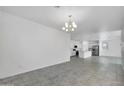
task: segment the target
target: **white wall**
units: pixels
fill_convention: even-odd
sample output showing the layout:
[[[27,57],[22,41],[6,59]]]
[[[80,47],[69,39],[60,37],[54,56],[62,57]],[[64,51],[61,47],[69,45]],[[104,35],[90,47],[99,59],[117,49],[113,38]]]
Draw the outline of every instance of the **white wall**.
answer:
[[[102,42],[103,42],[105,41],[100,41],[100,45],[99,49],[100,53],[100,56],[110,56],[117,57],[121,57],[121,38],[117,38],[110,40],[106,40],[106,41],[108,44],[108,49],[104,49],[102,46]]]
[[[82,49],[80,50],[84,51],[88,51],[89,45],[88,46],[88,41],[82,41]]]
[[[14,16],[6,13],[0,12],[0,78],[2,78],[14,75],[25,72],[37,69],[48,66],[65,62],[70,60],[70,35],[64,32],[53,29],[27,20],[20,17]]]
[[[116,30],[118,31],[104,32],[100,33],[100,56],[110,56],[117,57],[121,57],[121,32],[123,31],[120,30]],[[107,41],[108,43],[108,49],[103,49],[102,45],[102,41]]]
[[[122,65],[124,70],[124,28],[122,31],[122,39],[121,37],[122,41]]]

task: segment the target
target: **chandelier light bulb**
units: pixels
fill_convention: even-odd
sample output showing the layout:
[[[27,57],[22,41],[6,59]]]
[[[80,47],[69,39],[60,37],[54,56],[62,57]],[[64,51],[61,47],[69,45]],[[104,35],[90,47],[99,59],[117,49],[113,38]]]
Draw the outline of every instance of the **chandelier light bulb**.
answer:
[[[74,28],[78,28],[77,27],[76,23],[75,25],[73,25]]]
[[[68,30],[69,29],[66,29],[66,33]]]
[[[72,31],[74,31],[74,28],[72,28]]]
[[[76,28],[77,28],[77,24],[76,26],[75,22],[72,22],[73,27]]]
[[[65,26],[66,27],[68,27],[68,23],[66,21]]]
[[[65,27],[62,27],[62,30],[65,30]]]

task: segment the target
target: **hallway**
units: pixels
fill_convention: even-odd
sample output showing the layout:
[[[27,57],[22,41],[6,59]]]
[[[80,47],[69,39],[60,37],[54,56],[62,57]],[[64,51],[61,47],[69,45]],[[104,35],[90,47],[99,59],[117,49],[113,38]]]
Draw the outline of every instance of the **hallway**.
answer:
[[[120,64],[121,64],[121,59],[112,57],[93,57],[85,59],[78,58],[76,57],[72,57],[70,62],[68,62],[52,66],[37,70],[29,72],[11,77],[5,79],[1,79],[0,81],[0,85],[2,86],[5,85],[9,86],[13,85],[18,86],[37,86],[41,85],[50,86],[80,86],[78,85],[88,86],[92,85],[93,86],[102,86],[100,85],[107,86],[112,86],[116,85],[117,86],[124,85],[124,73]]]

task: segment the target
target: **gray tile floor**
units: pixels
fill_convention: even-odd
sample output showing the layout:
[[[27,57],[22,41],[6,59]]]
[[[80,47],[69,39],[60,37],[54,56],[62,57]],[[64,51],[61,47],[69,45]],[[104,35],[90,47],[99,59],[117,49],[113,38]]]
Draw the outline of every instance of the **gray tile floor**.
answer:
[[[70,62],[68,62],[56,65],[33,71],[18,75],[0,80],[0,85],[19,86],[41,86],[39,85],[48,86],[86,86],[102,86],[100,85],[107,86],[117,86],[124,85],[124,73],[121,67],[121,58],[102,57],[93,57],[85,59],[78,58],[76,57],[72,57]]]

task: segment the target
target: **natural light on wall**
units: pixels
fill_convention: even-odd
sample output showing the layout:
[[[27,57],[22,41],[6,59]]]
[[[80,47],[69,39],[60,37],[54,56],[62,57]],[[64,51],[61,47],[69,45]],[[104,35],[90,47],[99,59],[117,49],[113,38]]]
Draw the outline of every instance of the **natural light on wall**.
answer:
[[[100,36],[99,39],[102,40],[107,40],[108,36],[108,32],[104,32],[106,31],[102,32],[101,32],[99,36]]]

